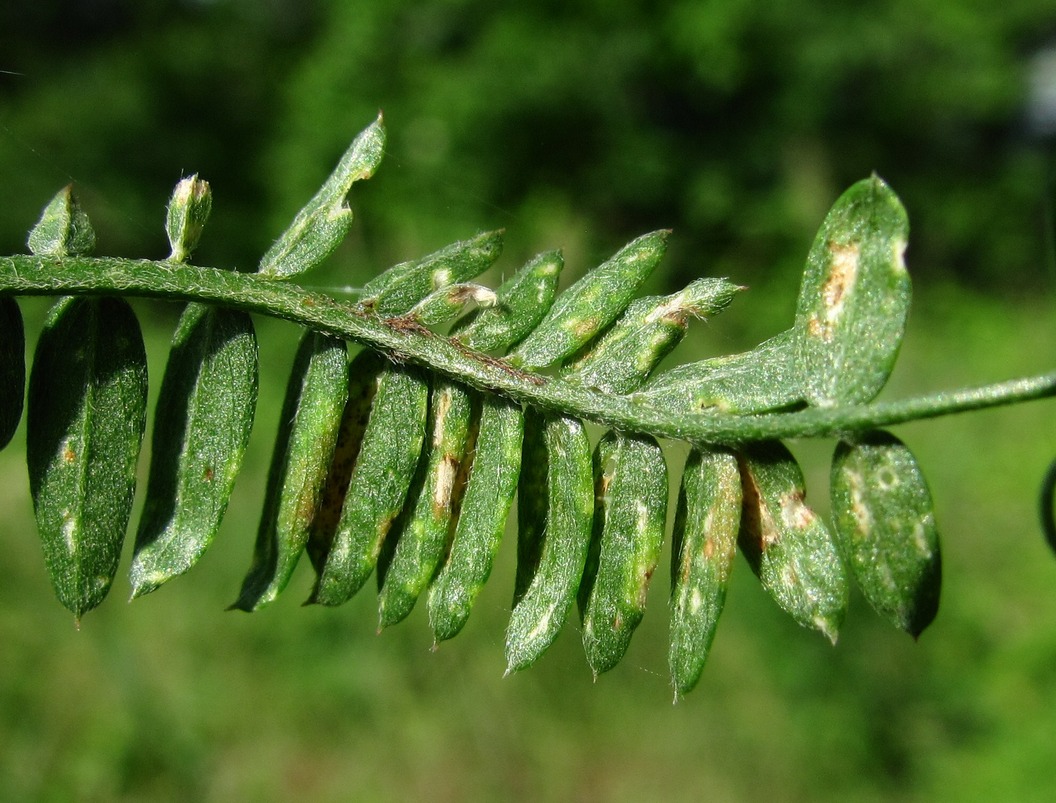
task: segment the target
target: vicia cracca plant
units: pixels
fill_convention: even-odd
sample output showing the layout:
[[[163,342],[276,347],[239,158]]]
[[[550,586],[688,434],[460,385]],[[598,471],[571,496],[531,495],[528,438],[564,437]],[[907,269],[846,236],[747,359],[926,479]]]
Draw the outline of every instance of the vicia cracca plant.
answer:
[[[695,686],[710,649],[738,549],[776,603],[795,620],[835,641],[853,580],[881,616],[916,637],[933,619],[940,599],[940,548],[929,488],[909,448],[885,429],[900,422],[1054,395],[1056,374],[895,402],[875,403],[899,351],[910,303],[906,214],[892,190],[875,176],[856,183],[835,202],[810,249],[792,326],[749,352],[656,369],[698,319],[719,315],[742,289],[725,279],[700,278],[670,296],[637,296],[664,253],[668,231],[644,234],[559,293],[562,256],[557,250],[536,256],[494,291],[472,281],[500,256],[502,232],[484,233],[383,271],[348,301],[309,291],[295,281],[331,254],[353,224],[347,197],[354,183],[372,176],[383,156],[384,132],[380,118],[356,138],[329,179],[264,255],[255,274],[224,271],[189,263],[211,210],[210,186],[195,176],[178,183],[167,210],[171,257],[158,261],[95,257],[92,225],[68,187],[50,201],[28,239],[30,255],[0,257],[0,443],[8,444],[25,411],[30,486],[44,557],[57,597],[78,618],[104,600],[115,576],[132,508],[147,411],[146,353],[130,297],[143,296],[183,303],[153,420],[149,476],[130,569],[133,598],[155,590],[195,564],[215,538],[241,465],[256,409],[258,359],[252,315],[276,316],[304,327],[283,403],[252,561],[233,607],[252,612],[276,599],[305,552],[317,575],[309,602],[342,605],[376,575],[381,627],[399,623],[421,600],[437,643],[459,633],[489,575],[516,495],[517,565],[506,645],[508,671],[525,669],[543,654],[571,615],[579,615],[587,661],[596,675],[619,663],[644,612],[666,532],[671,531],[669,663],[676,697]],[[783,439],[835,437],[831,474],[831,523],[807,505],[802,472]],[[37,343],[27,384],[20,295],[57,295]],[[675,439],[691,446],[684,467],[670,467],[661,441]],[[667,523],[669,484],[681,484],[672,524]],[[1042,506],[1051,520],[1052,477]],[[588,421],[607,431],[593,444]]]

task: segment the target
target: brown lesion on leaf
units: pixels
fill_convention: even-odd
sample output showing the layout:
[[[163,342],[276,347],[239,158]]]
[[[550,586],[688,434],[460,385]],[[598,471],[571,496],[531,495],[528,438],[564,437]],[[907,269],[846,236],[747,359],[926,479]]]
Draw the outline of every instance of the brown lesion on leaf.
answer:
[[[417,318],[407,315],[399,316],[381,319],[383,324],[397,333],[405,335],[410,334],[419,335],[429,337],[435,333],[419,322]]]
[[[828,274],[821,289],[821,310],[808,321],[808,330],[811,336],[826,341],[832,340],[836,323],[842,314],[844,301],[856,281],[859,269],[861,252],[859,244],[830,241],[828,247],[830,254]]]
[[[355,383],[346,404],[336,442],[325,481],[313,510],[307,552],[314,567],[321,572],[333,543],[369,417],[378,382],[373,382]]]
[[[598,479],[595,485],[595,497],[597,505],[604,510],[605,500],[607,499],[612,479],[611,473],[603,471],[599,474]]]
[[[66,445],[63,451],[62,458],[64,462],[68,465],[73,463],[77,460],[77,455],[75,451],[68,445]]]
[[[372,564],[376,563],[380,555],[381,551],[393,525],[401,512],[400,509],[383,512],[376,520],[375,536],[373,541],[370,546],[369,559]]]
[[[442,446],[445,432],[445,424],[451,405],[451,391],[450,387],[446,387],[434,395],[435,402],[433,406],[433,446],[438,448]]]
[[[822,290],[823,302],[827,308],[835,308],[840,305],[845,295],[853,285],[857,276],[860,258],[860,246],[855,243],[842,244],[830,243],[829,247],[831,256],[831,271]]]
[[[296,503],[293,514],[295,520],[299,526],[306,529],[310,527],[316,515],[321,500],[319,495],[311,488],[303,485],[299,490],[296,499]]]
[[[780,541],[780,533],[764,500],[751,468],[743,457],[739,457],[743,502],[740,532],[740,541],[747,557],[754,561],[770,547]]]
[[[436,477],[432,503],[434,517],[441,518],[450,511],[460,467],[461,461],[458,456],[450,453],[445,453],[436,468]]]
[[[570,331],[578,338],[590,337],[598,328],[598,319],[592,316],[587,316],[582,318],[576,319],[570,322]]]

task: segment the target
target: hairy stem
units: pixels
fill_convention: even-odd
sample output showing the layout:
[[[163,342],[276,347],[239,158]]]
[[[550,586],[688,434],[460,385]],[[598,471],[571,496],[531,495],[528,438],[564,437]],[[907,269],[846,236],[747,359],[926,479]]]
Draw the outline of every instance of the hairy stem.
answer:
[[[717,413],[675,413],[543,375],[522,371],[433,332],[406,318],[381,318],[354,306],[273,278],[168,262],[109,258],[58,258],[19,256],[0,258],[0,295],[123,295],[211,303],[276,317],[386,352],[393,360],[413,362],[480,389],[497,392],[516,400],[631,431],[699,443],[735,443],[769,439],[830,436],[1056,395],[1056,372],[984,386],[941,393],[899,401],[746,416]]]

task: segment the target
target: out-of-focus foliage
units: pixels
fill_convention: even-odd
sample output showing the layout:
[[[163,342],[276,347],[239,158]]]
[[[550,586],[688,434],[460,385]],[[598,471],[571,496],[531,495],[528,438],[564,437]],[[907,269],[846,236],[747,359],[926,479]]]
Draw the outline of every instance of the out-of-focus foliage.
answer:
[[[385,174],[375,184],[362,242],[365,272],[475,228],[507,224],[528,250],[556,246],[601,253],[609,244],[664,225],[676,228],[676,284],[704,271],[752,283],[802,252],[802,244],[838,190],[874,170],[896,187],[914,218],[912,271],[955,271],[959,278],[1027,289],[1041,276],[1045,240],[1043,143],[1030,136],[1025,113],[1031,57],[1056,39],[1056,1],[933,0],[726,2],[494,4],[480,0],[305,2],[79,0],[6,5],[0,13],[0,68],[21,74],[0,74],[0,181],[18,185],[17,202],[0,226],[0,244],[12,251],[45,194],[64,170],[86,181],[110,203],[128,203],[110,215],[140,221],[141,230],[97,216],[114,252],[162,246],[151,221],[178,169],[196,171],[225,193],[201,259],[249,265],[318,185],[352,135],[383,109],[392,131]],[[47,168],[27,184],[23,165],[30,147]],[[265,211],[275,230],[249,225]]]

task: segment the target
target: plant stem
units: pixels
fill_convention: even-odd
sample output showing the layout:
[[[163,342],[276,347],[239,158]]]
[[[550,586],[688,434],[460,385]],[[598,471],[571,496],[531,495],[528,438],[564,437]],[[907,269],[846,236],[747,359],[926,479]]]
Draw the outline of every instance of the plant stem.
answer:
[[[383,351],[396,361],[414,362],[476,388],[497,392],[513,399],[626,430],[697,443],[735,443],[769,439],[834,436],[960,412],[1010,404],[1056,395],[1056,372],[986,386],[957,390],[892,402],[744,416],[711,412],[696,413],[662,410],[625,397],[597,392],[571,381],[518,370],[505,362],[471,350],[455,340],[436,334],[408,318],[382,318],[354,306],[273,278],[168,262],[109,258],[57,258],[18,256],[0,258],[0,295],[119,295],[211,303],[276,317]]]

